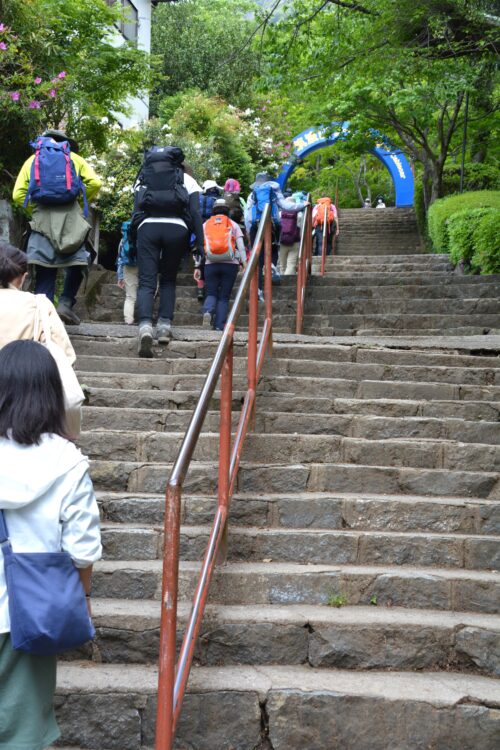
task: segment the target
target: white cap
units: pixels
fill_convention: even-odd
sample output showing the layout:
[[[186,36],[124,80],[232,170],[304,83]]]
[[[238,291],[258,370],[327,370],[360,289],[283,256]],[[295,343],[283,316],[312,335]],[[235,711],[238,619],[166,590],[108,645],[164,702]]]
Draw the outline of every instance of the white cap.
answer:
[[[211,189],[216,188],[221,190],[222,188],[213,180],[206,180],[203,184],[202,186],[202,190],[205,191],[209,189]]]

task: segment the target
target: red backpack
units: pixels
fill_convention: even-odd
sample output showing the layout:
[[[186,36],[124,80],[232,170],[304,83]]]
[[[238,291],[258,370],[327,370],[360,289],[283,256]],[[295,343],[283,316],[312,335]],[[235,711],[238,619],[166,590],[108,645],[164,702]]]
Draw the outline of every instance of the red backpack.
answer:
[[[235,256],[236,240],[233,234],[233,228],[231,220],[225,214],[217,214],[204,223],[205,253],[208,260],[216,262],[226,262],[234,260]]]
[[[329,228],[330,227],[335,218],[334,210],[332,205],[331,198],[325,197],[318,200],[316,213],[314,221],[314,227],[320,226],[324,226],[325,217],[325,213],[327,216],[327,220]]]

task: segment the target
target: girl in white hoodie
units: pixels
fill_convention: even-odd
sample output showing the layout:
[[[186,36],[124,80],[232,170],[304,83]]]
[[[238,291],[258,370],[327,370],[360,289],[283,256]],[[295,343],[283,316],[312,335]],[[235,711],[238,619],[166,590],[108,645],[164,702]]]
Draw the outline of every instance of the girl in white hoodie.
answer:
[[[90,596],[92,565],[101,555],[98,509],[88,469],[88,461],[64,434],[64,404],[62,386],[55,360],[44,346],[32,341],[15,341],[0,349],[0,507],[4,513],[10,540],[14,552],[36,552],[65,551],[70,555],[79,571],[86,594]],[[36,656],[11,649],[10,626],[3,557],[0,553],[0,750],[41,750],[49,746],[59,735],[52,705],[56,675],[56,657]]]

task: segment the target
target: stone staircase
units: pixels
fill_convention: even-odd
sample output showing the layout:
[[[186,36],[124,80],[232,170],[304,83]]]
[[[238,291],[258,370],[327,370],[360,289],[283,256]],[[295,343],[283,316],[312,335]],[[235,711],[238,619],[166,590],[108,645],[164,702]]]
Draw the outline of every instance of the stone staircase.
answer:
[[[340,209],[339,216],[340,235],[336,244],[336,253],[343,256],[385,255],[388,251],[395,255],[406,255],[421,252],[421,243],[414,208],[387,208],[383,209]]]
[[[419,254],[416,244],[409,254],[384,242],[383,254],[343,255],[330,260],[326,277],[311,277],[303,336],[294,336],[295,280],[287,279],[275,290],[276,331],[273,357],[266,363],[259,384],[255,430],[247,439],[232,507],[228,563],[216,571],[178,730],[176,750],[496,750],[500,745],[500,486],[500,343],[498,317],[499,277],[464,277],[451,272],[445,257]],[[164,492],[169,472],[220,337],[200,328],[200,309],[189,274],[180,275],[174,337],[167,347],[157,347],[152,361],[136,357],[136,328],[120,325],[122,296],[107,273],[94,279],[80,310],[89,320],[73,331],[79,377],[89,393],[80,445],[89,456],[102,515],[104,559],[95,566],[93,606],[97,635],[94,643],[66,657],[59,667],[56,702],[65,750],[150,750],[154,743],[163,533]],[[219,395],[216,391],[185,485],[182,514],[179,620],[185,622],[216,505]],[[235,345],[235,422],[245,387],[245,339],[237,333]],[[388,212],[358,211],[362,218]]]
[[[500,331],[500,276],[474,276],[455,273],[449,263],[446,255],[420,254],[409,255],[364,255],[328,257],[325,276],[313,275],[307,296],[304,332],[315,335],[338,336],[391,336],[480,335]],[[319,273],[320,259],[314,257],[313,268],[315,273]]]
[[[178,748],[185,750],[411,750],[418,748],[489,750],[498,747],[500,709],[500,620],[497,615],[500,591],[499,366],[497,336],[463,339],[459,350],[446,348],[454,342],[370,343],[278,334],[273,353],[261,377],[255,433],[248,437],[233,505],[228,564],[217,571],[178,732]],[[161,575],[163,495],[169,470],[218,341],[216,333],[177,328],[173,341],[150,361],[136,359],[134,332],[125,326],[89,324],[73,334],[80,378],[90,391],[80,446],[90,457],[103,520],[104,560],[96,565],[94,588],[96,643],[60,664],[56,704],[66,746],[104,750],[144,750],[153,746]],[[216,410],[210,413],[185,488],[181,545],[181,621],[185,620],[214,509],[218,424]],[[240,335],[235,348],[235,385],[242,391],[245,345]],[[234,407],[240,406],[241,391],[235,392]]]
[[[473,276],[454,273],[445,255],[420,254],[411,255],[337,256],[327,259],[326,273],[324,277],[319,276],[319,258],[314,258],[312,276],[307,290],[304,334],[324,336],[390,336],[481,335],[500,332],[500,276]],[[124,293],[116,287],[114,273],[100,273],[94,280],[88,294],[78,305],[77,311],[82,317],[95,322],[115,322],[121,320],[120,309]],[[274,313],[274,331],[284,333],[295,332],[295,277],[284,277],[281,285],[273,288]],[[180,327],[200,326],[201,322],[200,304],[196,299],[195,289],[190,273],[182,273],[179,277],[175,322]],[[246,314],[240,319],[243,326],[247,324]]]

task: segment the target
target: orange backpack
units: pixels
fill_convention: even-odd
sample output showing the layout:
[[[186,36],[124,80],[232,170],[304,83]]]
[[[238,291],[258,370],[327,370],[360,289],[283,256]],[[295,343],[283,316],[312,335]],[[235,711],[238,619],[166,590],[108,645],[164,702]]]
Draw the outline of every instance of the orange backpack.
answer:
[[[234,260],[235,256],[236,240],[233,234],[233,228],[231,220],[225,214],[217,214],[205,222],[204,226],[205,252],[206,256],[210,261],[221,262],[226,262]]]
[[[325,215],[327,215],[327,220],[329,227],[334,220],[335,216],[330,197],[325,197],[318,200],[317,205],[317,209],[314,222],[314,226],[323,226],[325,219]]]

